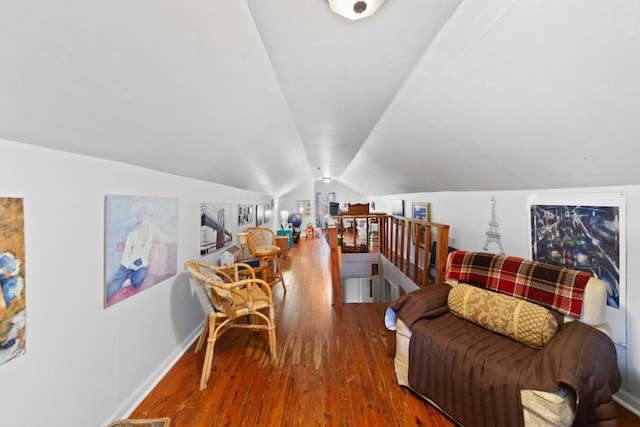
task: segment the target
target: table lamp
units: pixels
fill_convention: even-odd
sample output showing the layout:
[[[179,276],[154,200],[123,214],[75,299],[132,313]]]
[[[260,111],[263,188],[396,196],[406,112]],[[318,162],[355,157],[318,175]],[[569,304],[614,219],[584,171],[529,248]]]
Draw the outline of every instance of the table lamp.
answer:
[[[244,249],[248,241],[248,239],[249,233],[243,232],[239,232],[241,233],[237,233],[237,237],[238,243],[241,247],[241,260],[245,260],[244,253]]]
[[[288,216],[289,218],[289,211],[287,210],[281,210],[280,213],[282,228],[284,229],[288,227],[286,227]]]

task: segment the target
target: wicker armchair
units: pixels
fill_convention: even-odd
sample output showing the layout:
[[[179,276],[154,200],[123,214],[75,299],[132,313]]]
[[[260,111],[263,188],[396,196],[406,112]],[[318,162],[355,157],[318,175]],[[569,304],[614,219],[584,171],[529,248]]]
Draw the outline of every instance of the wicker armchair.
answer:
[[[267,270],[266,280],[269,285],[273,286],[278,283],[282,283],[284,293],[286,293],[286,287],[279,257],[280,249],[276,242],[276,236],[272,229],[262,227],[248,227],[243,230],[249,234],[248,244],[250,252],[254,258],[258,258],[262,261],[266,262],[271,266]]]
[[[200,351],[206,338],[207,342],[200,383],[200,390],[205,389],[211,372],[215,343],[218,337],[231,328],[241,328],[268,331],[269,344],[272,360],[276,358],[275,314],[271,288],[265,281],[256,278],[255,273],[248,264],[240,263],[222,267],[218,267],[197,261],[186,261],[185,268],[191,276],[194,285],[194,289],[206,314],[206,318],[195,351]],[[246,323],[236,321],[244,317],[248,319]]]

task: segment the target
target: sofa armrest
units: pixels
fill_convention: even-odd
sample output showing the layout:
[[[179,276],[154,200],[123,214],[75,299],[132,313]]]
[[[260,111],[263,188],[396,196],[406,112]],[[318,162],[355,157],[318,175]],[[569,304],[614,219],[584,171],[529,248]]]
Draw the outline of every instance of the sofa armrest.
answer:
[[[451,288],[448,284],[443,283],[439,283],[409,293],[402,296],[392,303],[388,308],[392,310],[410,327],[416,322],[421,319],[437,317],[450,311],[447,304],[447,298]]]
[[[585,288],[581,315],[579,320],[584,323],[594,326],[605,324],[606,320],[606,304],[607,292],[606,285],[602,280],[592,277],[587,283]]]

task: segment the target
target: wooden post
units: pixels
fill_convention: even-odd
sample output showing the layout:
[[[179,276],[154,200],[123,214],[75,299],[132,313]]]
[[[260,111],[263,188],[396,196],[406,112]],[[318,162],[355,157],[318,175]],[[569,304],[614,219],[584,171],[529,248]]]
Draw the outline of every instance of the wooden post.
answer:
[[[422,287],[429,285],[429,270],[431,255],[431,226],[425,226],[425,231],[423,239],[424,250],[423,269],[423,274]]]
[[[446,263],[448,256],[448,249],[449,227],[448,225],[438,224],[436,241],[437,240],[435,274],[434,283],[439,283],[444,281],[445,277]]]
[[[336,226],[328,226],[328,238],[330,250],[331,286],[332,284],[333,306],[342,306],[342,290],[340,276],[339,259],[340,255],[338,250]]]

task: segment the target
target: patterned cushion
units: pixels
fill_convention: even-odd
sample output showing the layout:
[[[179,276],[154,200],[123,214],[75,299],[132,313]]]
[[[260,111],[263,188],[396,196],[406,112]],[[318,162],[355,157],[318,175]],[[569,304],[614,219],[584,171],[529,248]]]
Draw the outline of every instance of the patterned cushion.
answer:
[[[524,300],[492,291],[465,284],[459,282],[450,292],[448,298],[448,305],[451,312],[456,315],[492,331],[508,337],[534,348],[542,348],[558,331],[558,324],[556,319],[546,308]]]
[[[580,318],[585,287],[591,276],[587,273],[545,263],[522,259],[517,257],[478,252],[456,251],[449,255],[447,263],[446,276],[464,282],[473,284],[509,295],[515,296],[554,309],[559,312],[576,318]]]

